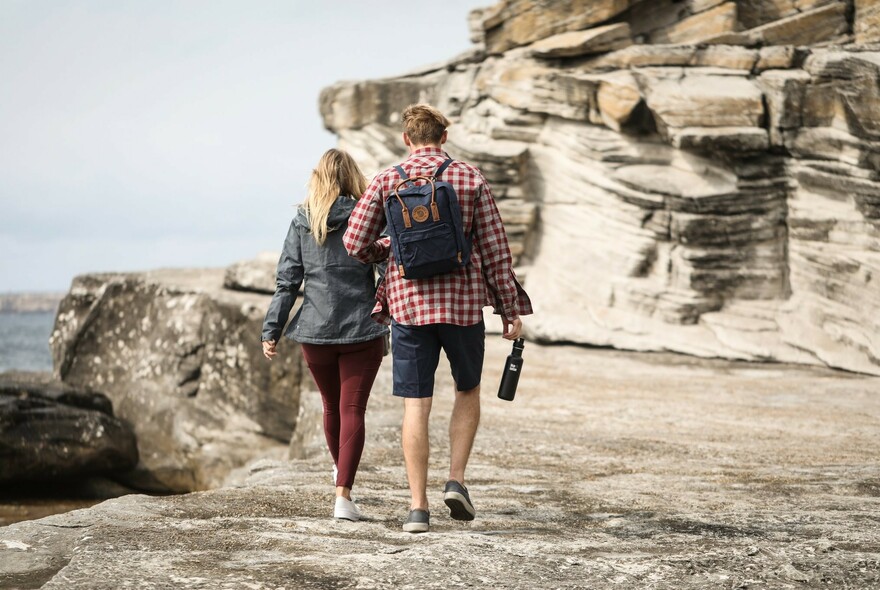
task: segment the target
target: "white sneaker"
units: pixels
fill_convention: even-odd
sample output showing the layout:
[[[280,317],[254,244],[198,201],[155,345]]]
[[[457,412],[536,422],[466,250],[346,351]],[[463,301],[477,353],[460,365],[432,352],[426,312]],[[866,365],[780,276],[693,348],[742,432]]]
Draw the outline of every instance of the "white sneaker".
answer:
[[[362,516],[358,506],[352,501],[340,496],[336,497],[334,512],[334,518],[339,519],[344,519],[352,521],[358,521]]]

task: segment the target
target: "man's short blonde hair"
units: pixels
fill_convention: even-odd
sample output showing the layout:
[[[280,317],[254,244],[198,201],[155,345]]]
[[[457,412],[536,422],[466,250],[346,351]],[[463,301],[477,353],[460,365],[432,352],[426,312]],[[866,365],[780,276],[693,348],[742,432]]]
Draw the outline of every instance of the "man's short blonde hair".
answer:
[[[402,114],[403,125],[404,131],[414,145],[424,145],[439,144],[446,129],[451,123],[442,113],[432,106],[425,104],[415,104],[407,107]]]

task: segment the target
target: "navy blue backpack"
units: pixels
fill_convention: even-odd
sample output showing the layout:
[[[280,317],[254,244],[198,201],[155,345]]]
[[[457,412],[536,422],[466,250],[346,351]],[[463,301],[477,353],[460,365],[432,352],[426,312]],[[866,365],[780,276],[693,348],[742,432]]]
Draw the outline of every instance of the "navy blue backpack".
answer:
[[[401,179],[385,202],[387,228],[400,276],[406,279],[420,279],[450,272],[465,266],[470,262],[471,242],[464,235],[463,222],[457,195],[452,185],[438,179],[454,160],[446,159],[432,176],[417,176],[410,179],[400,165],[395,167]]]

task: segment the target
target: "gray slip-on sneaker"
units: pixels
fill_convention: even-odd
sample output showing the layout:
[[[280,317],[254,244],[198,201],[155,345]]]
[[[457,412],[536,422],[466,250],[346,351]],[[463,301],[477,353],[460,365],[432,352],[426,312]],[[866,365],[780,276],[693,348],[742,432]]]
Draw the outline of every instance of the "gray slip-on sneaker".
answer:
[[[429,528],[429,511],[416,509],[410,511],[406,521],[403,525],[403,530],[406,532],[415,533],[428,532]]]
[[[467,489],[461,484],[454,480],[449,480],[446,484],[444,494],[444,501],[450,510],[450,517],[456,520],[467,521],[475,520],[475,509],[470,499]]]

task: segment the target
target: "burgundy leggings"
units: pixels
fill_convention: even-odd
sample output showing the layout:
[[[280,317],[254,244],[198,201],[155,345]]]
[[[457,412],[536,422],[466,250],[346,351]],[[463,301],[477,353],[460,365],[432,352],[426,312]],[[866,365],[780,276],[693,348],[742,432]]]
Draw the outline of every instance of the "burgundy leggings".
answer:
[[[336,485],[351,488],[360,461],[365,439],[364,417],[371,388],[383,358],[384,343],[382,337],[365,342],[352,344],[328,345],[302,344],[301,348],[310,371],[322,397],[324,411],[323,416],[324,431],[328,447],[338,470]]]

